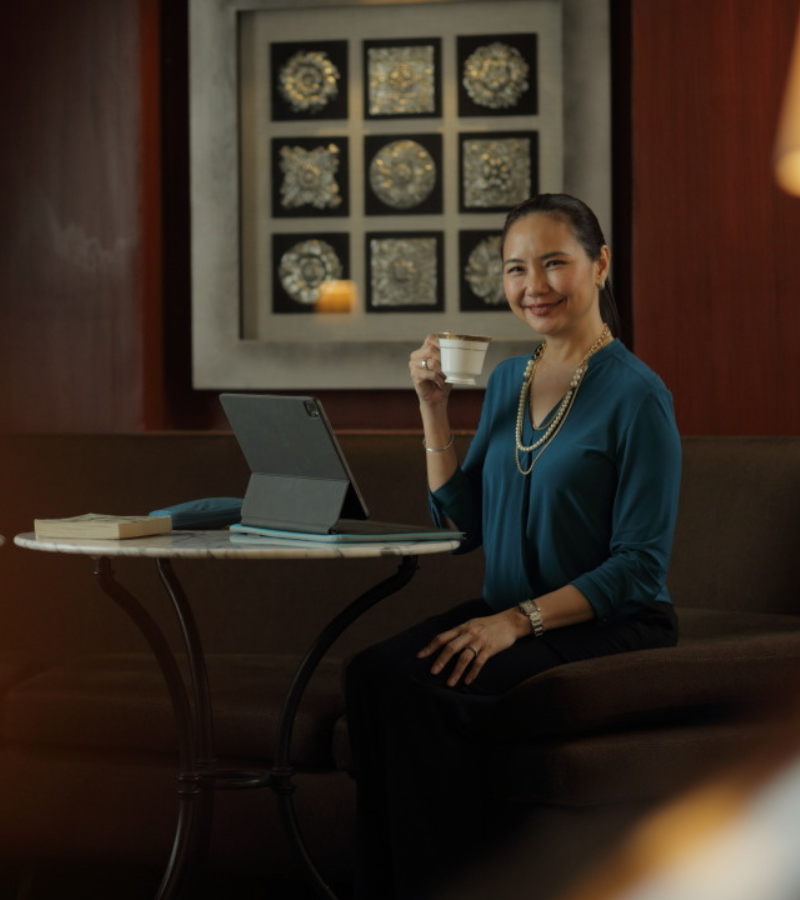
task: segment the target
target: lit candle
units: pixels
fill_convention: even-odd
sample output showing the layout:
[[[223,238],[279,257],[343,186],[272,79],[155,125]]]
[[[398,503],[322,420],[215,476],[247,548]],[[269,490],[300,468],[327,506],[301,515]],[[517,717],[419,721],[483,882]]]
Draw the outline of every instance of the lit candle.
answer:
[[[336,281],[324,281],[319,285],[318,298],[315,309],[317,313],[348,313],[353,310],[357,293],[355,283],[347,280],[338,280]]]

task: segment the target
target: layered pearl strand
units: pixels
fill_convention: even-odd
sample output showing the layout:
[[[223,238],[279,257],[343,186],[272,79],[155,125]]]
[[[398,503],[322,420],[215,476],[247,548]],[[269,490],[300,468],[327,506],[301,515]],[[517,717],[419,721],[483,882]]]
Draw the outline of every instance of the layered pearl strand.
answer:
[[[523,427],[526,409],[531,396],[531,388],[536,369],[546,349],[546,340],[539,345],[526,367],[520,394],[516,424],[516,435],[515,458],[517,468],[521,475],[525,476],[529,475],[542,453],[557,434],[568,417],[587,369],[590,357],[603,347],[610,337],[610,330],[607,325],[585,354],[574,372],[568,389],[549,424],[538,428],[534,425],[534,431],[544,431],[543,435],[531,445],[527,446],[522,443]],[[523,468],[520,458],[520,453],[536,453],[528,468]]]

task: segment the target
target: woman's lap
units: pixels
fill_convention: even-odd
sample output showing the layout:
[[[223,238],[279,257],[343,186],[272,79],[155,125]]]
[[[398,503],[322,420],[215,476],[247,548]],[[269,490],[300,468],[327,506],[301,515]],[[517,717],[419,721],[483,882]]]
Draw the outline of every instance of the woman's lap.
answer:
[[[446,685],[449,667],[437,676],[429,672],[435,657],[420,659],[415,655],[437,635],[476,617],[492,615],[493,610],[481,600],[472,600],[429,618],[382,642],[366,649],[356,657],[356,666],[364,669],[369,680],[375,679],[387,688],[413,684],[418,688],[430,687],[461,696],[489,697],[503,695],[528,678],[560,664],[633,650],[672,645],[677,641],[677,627],[674,611],[666,604],[658,604],[659,609],[648,609],[621,622],[600,626],[592,622],[564,628],[536,637],[532,635],[518,641],[511,647],[488,660],[471,686],[461,683],[452,689]]]

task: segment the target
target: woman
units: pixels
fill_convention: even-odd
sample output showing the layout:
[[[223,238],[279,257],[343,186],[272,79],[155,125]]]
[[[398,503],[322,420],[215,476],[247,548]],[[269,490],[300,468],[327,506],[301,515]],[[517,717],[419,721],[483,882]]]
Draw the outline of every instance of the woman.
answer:
[[[680,444],[669,394],[660,379],[619,342],[616,310],[607,283],[611,256],[594,213],[570,195],[544,195],[528,200],[508,214],[501,243],[504,289],[512,313],[544,339],[531,354],[502,361],[489,380],[478,429],[461,466],[446,412],[450,387],[442,376],[437,338],[430,334],[408,361],[423,420],[431,507],[435,521],[466,533],[461,553],[482,545],[486,563],[483,595],[358,655],[348,667],[346,681],[348,719],[359,790],[358,898],[419,898],[480,844],[486,797],[481,784],[483,751],[499,700],[522,681],[563,662],[676,643],[677,622],[665,584],[677,508],[680,473]]]

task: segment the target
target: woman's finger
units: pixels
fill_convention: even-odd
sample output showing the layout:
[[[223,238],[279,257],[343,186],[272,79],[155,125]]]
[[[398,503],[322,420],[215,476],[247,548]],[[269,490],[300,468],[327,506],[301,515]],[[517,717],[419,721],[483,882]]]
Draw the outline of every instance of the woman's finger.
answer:
[[[423,648],[416,654],[420,659],[431,655],[454,639],[458,637],[461,632],[457,629],[451,629],[436,636]]]
[[[469,672],[467,676],[464,680],[468,684],[472,682],[476,676],[480,666],[475,671],[475,666],[479,655],[476,649],[470,644],[462,650],[457,656],[453,669],[447,680],[448,686],[452,687],[456,686],[461,679],[465,672]]]

